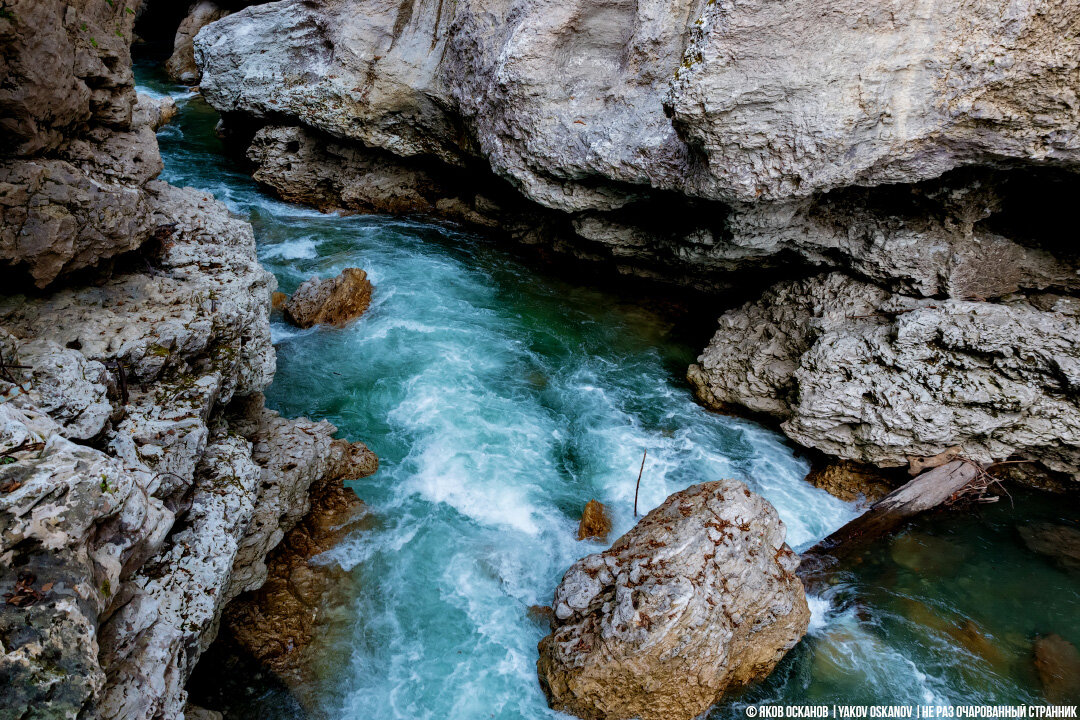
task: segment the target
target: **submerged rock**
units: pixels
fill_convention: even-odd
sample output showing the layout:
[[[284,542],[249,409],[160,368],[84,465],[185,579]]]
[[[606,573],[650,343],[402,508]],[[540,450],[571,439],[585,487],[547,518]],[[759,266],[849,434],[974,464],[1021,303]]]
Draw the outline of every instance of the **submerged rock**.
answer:
[[[764,678],[805,633],[810,617],[802,585],[792,572],[799,560],[784,542],[785,530],[772,506],[736,480],[703,483],[674,494],[605,552],[580,559],[567,572],[554,595],[554,632],[541,641],[537,673],[552,708],[592,719],[690,720],[704,712],[726,693]]]
[[[1058,566],[1067,571],[1080,573],[1080,529],[1072,526],[1050,523],[1038,523],[1020,527],[1018,531],[1025,545],[1031,550],[1052,559]]]
[[[1072,704],[1080,702],[1080,651],[1073,645],[1057,634],[1050,634],[1037,639],[1034,644],[1034,663],[1047,700],[1055,704]]]
[[[366,513],[364,503],[341,481],[371,475],[378,467],[376,456],[361,445],[335,440],[329,449],[330,470],[316,479],[309,488],[310,510],[283,538],[266,560],[267,580],[258,590],[240,597],[227,607],[221,620],[226,644],[236,644],[245,656],[251,656],[262,667],[270,670],[301,699],[310,691],[312,667],[317,664],[311,654],[319,651],[311,645],[318,630],[347,596],[348,574],[332,563],[314,562],[315,556],[335,546],[351,533],[359,529]],[[286,460],[272,437],[271,443],[256,451],[256,457],[268,469],[279,467]]]
[[[611,529],[612,525],[604,505],[595,500],[589,500],[585,507],[579,523],[578,534],[578,540],[594,538],[605,542]]]
[[[282,305],[285,318],[291,323],[303,329],[318,324],[328,324],[340,327],[363,314],[369,306],[373,289],[364,271],[356,268],[346,268],[337,277],[326,279],[312,278],[300,285],[290,298]]]

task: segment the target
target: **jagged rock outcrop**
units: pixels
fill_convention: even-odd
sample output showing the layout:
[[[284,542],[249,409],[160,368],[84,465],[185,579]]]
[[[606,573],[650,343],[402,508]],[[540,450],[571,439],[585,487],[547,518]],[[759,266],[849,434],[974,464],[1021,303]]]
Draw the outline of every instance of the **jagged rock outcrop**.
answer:
[[[338,615],[348,595],[348,574],[335,564],[314,562],[316,556],[332,548],[361,526],[367,514],[365,506],[353,492],[342,484],[342,480],[363,477],[374,473],[378,466],[377,458],[364,447],[336,441],[330,452],[332,470],[321,475],[309,488],[311,509],[275,547],[267,559],[268,579],[257,590],[242,596],[227,607],[222,619],[225,648],[235,645],[246,655],[253,658],[287,684],[298,697],[309,697],[312,682],[313,654],[325,653],[325,648],[316,642],[316,637]],[[256,452],[278,453],[276,447],[268,446],[264,450],[256,447]]]
[[[289,299],[284,304],[282,308],[285,318],[291,323],[303,329],[319,324],[328,324],[340,327],[363,314],[370,304],[373,288],[364,271],[357,268],[346,268],[335,277],[322,279],[313,277],[301,284]]]
[[[1037,461],[1054,471],[1080,473],[1080,356],[1077,351],[1080,328],[1077,300],[1063,297],[1014,298],[1001,303],[925,299],[896,295],[838,273],[777,285],[761,299],[722,315],[716,335],[688,376],[701,400],[717,409],[735,404],[782,418],[784,432],[798,442],[841,458],[883,466],[905,466],[911,456],[930,456],[959,445],[964,456],[984,463],[1016,456]]]
[[[284,420],[263,409],[260,392],[271,380],[275,366],[268,321],[274,280],[258,263],[251,227],[199,191],[178,189],[153,179],[162,167],[152,126],[161,120],[162,106],[134,95],[128,51],[133,13],[122,2],[15,2],[6,3],[0,21],[5,82],[0,89],[4,141],[0,151],[0,258],[7,282],[0,302],[0,568],[0,717],[175,718],[184,713],[186,677],[216,633],[222,607],[239,593],[256,589],[266,577],[265,556],[306,512],[308,486],[337,471],[334,428],[326,423]]]
[[[555,592],[553,633],[540,642],[539,678],[553,708],[591,719],[689,720],[703,713],[723,695],[765,677],[806,632],[810,616],[801,582],[792,574],[799,560],[784,542],[785,530],[771,505],[735,480],[699,484],[672,495],[606,551],[580,560],[569,569]]]

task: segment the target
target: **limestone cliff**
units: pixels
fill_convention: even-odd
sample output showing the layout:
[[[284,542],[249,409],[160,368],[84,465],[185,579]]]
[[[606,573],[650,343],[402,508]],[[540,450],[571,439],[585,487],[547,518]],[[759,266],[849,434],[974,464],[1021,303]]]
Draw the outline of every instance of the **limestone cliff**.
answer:
[[[239,593],[260,587],[267,575],[264,558],[308,509],[308,487],[371,471],[332,461],[349,455],[330,424],[284,419],[263,408],[261,392],[274,376],[274,354],[269,335],[270,296],[276,282],[257,262],[252,230],[209,196],[154,180],[162,167],[152,126],[157,113],[149,100],[135,96],[128,49],[135,12],[130,2],[12,0],[0,15],[3,83],[0,87],[0,264],[5,282],[0,301],[0,657],[0,717],[177,718],[184,714],[186,677],[215,635],[223,606]]]

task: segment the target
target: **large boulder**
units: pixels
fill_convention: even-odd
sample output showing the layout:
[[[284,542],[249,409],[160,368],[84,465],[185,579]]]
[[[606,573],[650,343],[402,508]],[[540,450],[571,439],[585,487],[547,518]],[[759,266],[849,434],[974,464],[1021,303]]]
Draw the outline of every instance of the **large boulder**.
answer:
[[[363,270],[356,268],[346,268],[336,277],[325,279],[313,277],[301,285],[283,306],[283,312],[286,319],[298,327],[307,328],[317,324],[327,324],[341,327],[364,313],[371,302],[372,285]]]
[[[541,640],[537,674],[553,708],[591,719],[688,720],[700,715],[725,694],[764,678],[805,633],[810,616],[801,582],[792,574],[799,560],[784,542],[785,529],[772,506],[736,480],[699,484],[671,496],[607,551],[581,559],[568,570],[555,593],[553,633]]]
[[[912,458],[937,455],[958,445],[963,456],[985,463],[1018,455],[1056,471],[1080,475],[1080,407],[1075,390],[1080,384],[1080,309],[1074,299],[1052,296],[1016,297],[1005,303],[921,299],[888,293],[877,287],[836,273],[775,285],[761,299],[725,313],[712,341],[688,374],[700,400],[717,409],[740,406],[781,418],[784,432],[799,443],[845,459],[887,467],[908,465]]]

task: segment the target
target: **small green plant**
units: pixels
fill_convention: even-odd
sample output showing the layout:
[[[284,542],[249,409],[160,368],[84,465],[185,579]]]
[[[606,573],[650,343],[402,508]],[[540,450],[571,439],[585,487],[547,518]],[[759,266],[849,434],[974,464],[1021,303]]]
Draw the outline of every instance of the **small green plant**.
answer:
[[[95,38],[91,37],[89,40],[90,44],[95,48],[98,48],[99,46]]]

